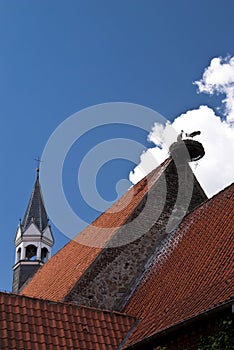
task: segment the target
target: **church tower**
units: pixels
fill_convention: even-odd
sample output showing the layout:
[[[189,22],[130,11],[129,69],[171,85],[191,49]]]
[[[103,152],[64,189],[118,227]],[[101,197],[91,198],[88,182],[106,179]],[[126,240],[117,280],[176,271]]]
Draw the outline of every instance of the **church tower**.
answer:
[[[36,179],[29,203],[22,222],[19,223],[14,241],[16,249],[15,254],[15,264],[13,267],[13,279],[12,292],[17,294],[35,273],[51,256],[51,249],[54,243],[54,239],[48,220],[41,191],[39,179],[39,169],[38,167]]]

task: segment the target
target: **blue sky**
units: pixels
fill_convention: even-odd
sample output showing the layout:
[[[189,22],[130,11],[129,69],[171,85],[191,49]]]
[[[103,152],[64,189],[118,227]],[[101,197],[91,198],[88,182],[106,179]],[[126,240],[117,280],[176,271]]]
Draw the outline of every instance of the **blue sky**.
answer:
[[[213,57],[233,55],[234,51],[233,39],[234,5],[233,0],[179,1],[174,2],[167,0],[126,0],[112,1],[108,0],[68,1],[52,0],[48,1],[0,0],[0,104],[1,132],[0,144],[1,154],[1,223],[0,246],[1,251],[0,272],[0,290],[11,290],[12,272],[15,251],[13,241],[19,218],[23,217],[35,179],[35,158],[41,155],[48,138],[57,126],[72,114],[86,107],[106,102],[119,101],[136,103],[152,108],[171,121],[177,116],[202,104],[215,108],[222,96],[212,98],[206,94],[197,94],[193,81],[201,79],[203,72]],[[98,183],[104,195],[112,197],[113,177],[128,177],[129,171],[133,169],[133,164],[123,161],[99,173]],[[74,173],[78,156],[74,145],[73,154],[69,158],[64,172],[66,192],[71,195],[70,201],[91,221],[96,213],[87,214],[87,208],[82,206],[82,201],[72,196],[73,188],[75,184]],[[53,227],[56,241],[54,252],[68,240]],[[89,137],[85,144],[98,142],[100,133]],[[136,133],[136,137],[147,146],[146,135]],[[113,132],[119,135],[125,134],[129,131],[121,128]],[[102,130],[102,137],[108,137],[110,130]]]

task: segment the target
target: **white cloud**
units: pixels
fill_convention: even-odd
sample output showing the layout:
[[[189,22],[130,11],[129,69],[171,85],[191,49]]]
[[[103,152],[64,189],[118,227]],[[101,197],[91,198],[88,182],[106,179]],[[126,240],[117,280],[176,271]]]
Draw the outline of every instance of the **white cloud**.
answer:
[[[229,57],[225,59],[220,58],[214,58],[212,59],[209,67],[205,69],[203,76],[201,80],[194,83],[198,86],[199,92],[203,92],[209,94],[217,94],[222,93],[226,95],[226,97],[223,101],[226,107],[225,114],[228,122],[234,121],[234,57]]]
[[[213,195],[234,181],[234,160],[233,162],[234,149],[234,57],[224,60],[217,58],[212,59],[210,65],[205,71],[201,80],[196,82],[200,92],[204,92],[210,94],[219,93],[223,93],[227,96],[223,102],[226,108],[226,112],[222,119],[212,109],[207,106],[201,106],[197,109],[187,111],[176,118],[172,124],[167,124],[164,128],[156,124],[149,135],[149,140],[160,146],[160,148],[157,146],[148,150],[142,154],[140,163],[129,176],[130,180],[134,183],[138,182],[142,177],[165,159],[168,155],[168,148],[171,143],[175,141],[175,135],[183,129],[188,133],[197,130],[201,130],[201,134],[195,138],[202,143],[205,149],[206,155],[196,164],[192,163],[192,167],[198,180],[209,197]]]

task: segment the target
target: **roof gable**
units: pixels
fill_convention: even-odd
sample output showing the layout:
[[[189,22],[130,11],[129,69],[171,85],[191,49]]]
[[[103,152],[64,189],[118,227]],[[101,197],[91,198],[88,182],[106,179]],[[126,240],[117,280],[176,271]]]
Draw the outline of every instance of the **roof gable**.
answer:
[[[22,236],[22,231],[20,223],[17,228],[16,234],[15,235],[15,239],[14,240],[15,244],[17,244],[18,240],[19,242]]]
[[[31,223],[29,223],[25,231],[23,232],[23,236],[41,237],[41,233],[38,227],[34,222],[32,219]]]
[[[155,252],[160,246],[162,241],[169,233],[167,229],[176,226],[181,218],[176,214],[185,212],[204,201],[206,197],[199,184],[195,178],[188,164],[183,164],[179,172],[174,161],[170,159],[163,167],[159,167],[157,175],[149,179],[145,178],[147,191],[140,193],[141,199],[135,209],[130,212],[128,219],[125,224],[117,230],[112,239],[108,242],[107,249],[103,250],[92,264],[83,274],[65,300],[80,304],[120,311],[124,306],[138,278],[142,275],[149,260],[154,256]],[[184,174],[191,179],[193,186],[193,192],[186,203],[186,191],[180,191],[178,184],[179,173],[182,179]]]
[[[43,238],[44,238],[51,242],[54,242],[54,238],[52,233],[50,225],[48,225],[43,232]]]

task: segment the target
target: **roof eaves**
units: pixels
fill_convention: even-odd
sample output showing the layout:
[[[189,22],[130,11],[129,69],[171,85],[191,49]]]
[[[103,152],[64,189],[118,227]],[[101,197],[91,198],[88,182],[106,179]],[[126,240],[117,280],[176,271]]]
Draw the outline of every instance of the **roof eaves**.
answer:
[[[221,311],[226,309],[231,306],[234,302],[234,299],[232,298],[223,303],[211,308],[204,311],[203,312],[196,315],[183,320],[183,321],[176,323],[171,326],[162,329],[156,333],[130,345],[131,346],[124,347],[124,349],[129,350],[133,349],[135,350],[140,349],[138,350],[142,349],[142,346],[145,346],[151,342],[156,340],[161,337],[173,332],[179,329],[185,325],[188,325],[205,317],[207,317]]]

